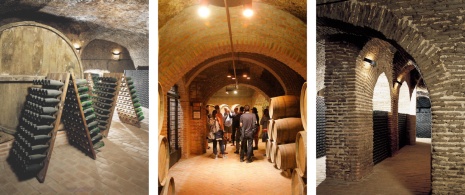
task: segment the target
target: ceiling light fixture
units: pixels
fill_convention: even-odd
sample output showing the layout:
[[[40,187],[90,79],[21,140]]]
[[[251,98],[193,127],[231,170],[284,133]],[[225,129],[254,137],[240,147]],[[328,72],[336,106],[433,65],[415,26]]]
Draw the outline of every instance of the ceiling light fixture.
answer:
[[[247,18],[249,18],[253,16],[254,12],[252,8],[252,4],[251,3],[249,4],[245,4],[244,6],[243,15]]]
[[[200,0],[200,6],[197,12],[200,17],[202,18],[206,18],[210,15],[210,11],[208,7],[208,1],[206,0]]]

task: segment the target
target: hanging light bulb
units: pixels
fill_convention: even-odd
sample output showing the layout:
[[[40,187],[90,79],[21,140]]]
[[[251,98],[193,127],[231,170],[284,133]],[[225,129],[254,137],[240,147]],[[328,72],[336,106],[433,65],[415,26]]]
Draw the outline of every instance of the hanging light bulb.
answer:
[[[208,7],[208,1],[204,0],[200,0],[200,6],[198,10],[198,15],[202,18],[206,18],[210,15],[210,11]]]
[[[249,4],[244,5],[243,15],[248,18],[252,17],[254,13],[253,8],[252,10],[252,5],[251,3]]]

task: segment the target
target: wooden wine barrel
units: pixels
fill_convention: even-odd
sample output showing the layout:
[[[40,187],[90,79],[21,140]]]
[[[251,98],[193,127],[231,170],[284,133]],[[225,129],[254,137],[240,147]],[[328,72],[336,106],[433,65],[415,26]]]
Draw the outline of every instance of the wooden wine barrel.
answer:
[[[298,174],[299,170],[296,170],[299,168],[297,168],[293,171],[292,175],[291,182],[292,195],[306,195],[306,184],[304,180]]]
[[[300,104],[299,97],[290,95],[285,95],[287,96],[279,96],[271,98],[271,102],[269,108],[269,112],[270,118],[275,119],[285,118],[290,117],[300,117]]]
[[[274,125],[275,123],[273,119],[270,119],[269,121],[267,133],[268,134],[268,138],[269,140],[273,140],[273,137],[272,132],[273,134]]]
[[[290,144],[284,144],[278,145],[275,162],[276,160],[276,167],[281,170],[293,169],[296,168],[296,146],[295,142]]]
[[[174,178],[172,177],[170,177],[166,185],[162,188],[161,192],[159,192],[159,195],[175,195],[175,185]]]
[[[271,142],[270,159],[271,157],[270,161],[275,164],[275,160],[277,148],[276,142]]]
[[[273,131],[273,140],[278,144],[290,143],[294,143],[296,138],[296,135],[298,132],[303,130],[302,121],[300,118],[283,118],[285,119],[281,119],[275,120],[275,122]]]
[[[159,136],[162,130],[164,119],[164,106],[165,108],[164,101],[164,97],[162,88],[160,83],[158,83],[158,134]]]
[[[270,156],[271,152],[271,148],[272,142],[269,138],[266,143],[266,158],[270,161],[271,161],[271,157]]]
[[[301,131],[297,133],[296,140],[296,164],[298,169],[295,170],[301,171],[297,174],[301,177],[305,177],[306,179],[307,167],[306,169],[307,159],[307,136],[306,131]]]
[[[301,91],[300,102],[300,109],[302,124],[305,131],[306,131],[306,129],[307,121],[306,123],[307,117],[306,119],[307,113],[307,83],[305,82],[302,87]]]
[[[62,33],[58,30],[50,26],[30,21],[23,21],[6,24],[0,27],[0,46],[3,46],[0,50],[0,100],[7,100],[0,104],[0,110],[7,114],[0,115],[0,125],[2,130],[13,134],[17,129],[19,122],[19,118],[28,93],[28,88],[32,86],[32,79],[44,79],[48,73],[62,73],[66,72],[74,74],[75,78],[83,78],[83,72],[82,64],[79,56],[71,41]]]
[[[159,135],[158,142],[159,149],[158,156],[158,185],[161,186],[165,186],[167,181],[169,166],[169,146],[167,138],[163,136]]]

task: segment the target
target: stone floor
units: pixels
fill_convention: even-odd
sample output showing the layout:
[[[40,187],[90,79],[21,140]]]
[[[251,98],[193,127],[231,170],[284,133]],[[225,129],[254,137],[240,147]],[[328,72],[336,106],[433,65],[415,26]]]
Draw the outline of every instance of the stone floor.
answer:
[[[413,194],[417,195],[422,194],[429,194],[431,187],[430,172],[431,166],[430,162],[431,154],[431,139],[423,138],[417,138],[416,145],[403,147],[395,157],[388,158],[374,166],[373,173],[359,182],[346,182],[325,180],[325,157],[316,160],[317,184],[317,194],[332,194],[330,195],[342,194],[346,195],[353,194],[361,195],[384,194]]]
[[[290,175],[275,168],[263,155],[265,152],[265,143],[259,142],[259,151],[255,150],[254,153],[256,158],[252,163],[240,162],[238,154],[234,154],[234,148],[228,144],[227,149],[229,153],[226,159],[221,158],[213,159],[212,148],[208,149],[206,154],[193,157],[186,159],[182,159],[170,168],[168,177],[174,177],[176,194],[181,195],[185,194],[189,195],[202,194],[207,194],[211,195],[218,194],[248,194],[252,195],[265,194],[271,194],[282,195],[291,194],[291,182]]]
[[[148,164],[148,110],[144,109],[145,120],[143,120],[140,128],[121,123],[117,115],[114,115],[108,137],[103,139],[105,146],[100,149],[95,160],[87,156],[79,150],[72,146],[67,144],[55,146],[53,150],[49,167],[44,183],[39,183],[36,178],[19,181],[4,158],[0,160],[0,194],[111,194],[148,194],[149,181]]]

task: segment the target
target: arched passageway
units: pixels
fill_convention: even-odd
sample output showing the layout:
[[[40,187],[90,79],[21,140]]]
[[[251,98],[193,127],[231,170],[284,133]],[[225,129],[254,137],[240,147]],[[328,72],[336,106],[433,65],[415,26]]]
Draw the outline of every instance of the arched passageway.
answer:
[[[182,112],[177,115],[178,132],[182,132],[177,139],[182,146],[180,157],[172,168],[174,176],[182,181],[187,181],[186,175],[176,174],[177,171],[183,170],[192,163],[201,163],[202,165],[216,167],[222,163],[228,171],[220,175],[210,171],[191,171],[192,176],[197,178],[208,177],[208,181],[228,181],[234,185],[245,185],[234,179],[237,175],[231,177],[227,175],[248,170],[245,163],[241,164],[232,143],[226,143],[227,159],[212,159],[212,143],[207,142],[207,113],[212,113],[214,105],[218,105],[222,114],[225,108],[233,110],[246,105],[257,108],[259,118],[263,119],[263,111],[269,107],[271,98],[286,95],[300,96],[302,86],[307,77],[306,48],[306,20],[302,20],[302,14],[294,11],[307,9],[299,6],[303,3],[299,1],[281,4],[274,2],[258,2],[252,1],[254,14],[250,19],[242,15],[243,6],[236,6],[237,2],[230,1],[229,14],[230,18],[226,17],[225,7],[214,2],[208,6],[211,16],[204,18],[198,17],[197,12],[201,4],[175,2],[162,2],[160,6],[162,22],[159,26],[160,47],[158,70],[162,94],[166,95],[169,89],[176,85],[179,97],[178,106]],[[282,193],[286,194],[290,193],[290,176],[283,176],[267,169],[275,169],[264,156],[266,144],[260,140],[257,144],[258,150],[254,150],[254,160],[251,167],[267,164],[266,172],[270,173],[271,183],[283,181],[281,185],[288,186],[289,188],[283,188]],[[181,182],[179,193],[187,193],[199,186],[198,181],[190,184]],[[166,137],[168,128],[173,123],[165,118],[160,121],[163,125],[160,135]],[[263,181],[264,185],[273,186],[264,183],[266,178],[249,174],[250,181]],[[262,187],[247,185],[243,188],[262,193]],[[210,193],[223,189],[214,187]],[[205,166],[198,165],[199,170],[204,170]],[[232,30],[228,32],[228,19]],[[240,193],[234,189],[230,193]],[[170,142],[177,141],[170,138]]]

